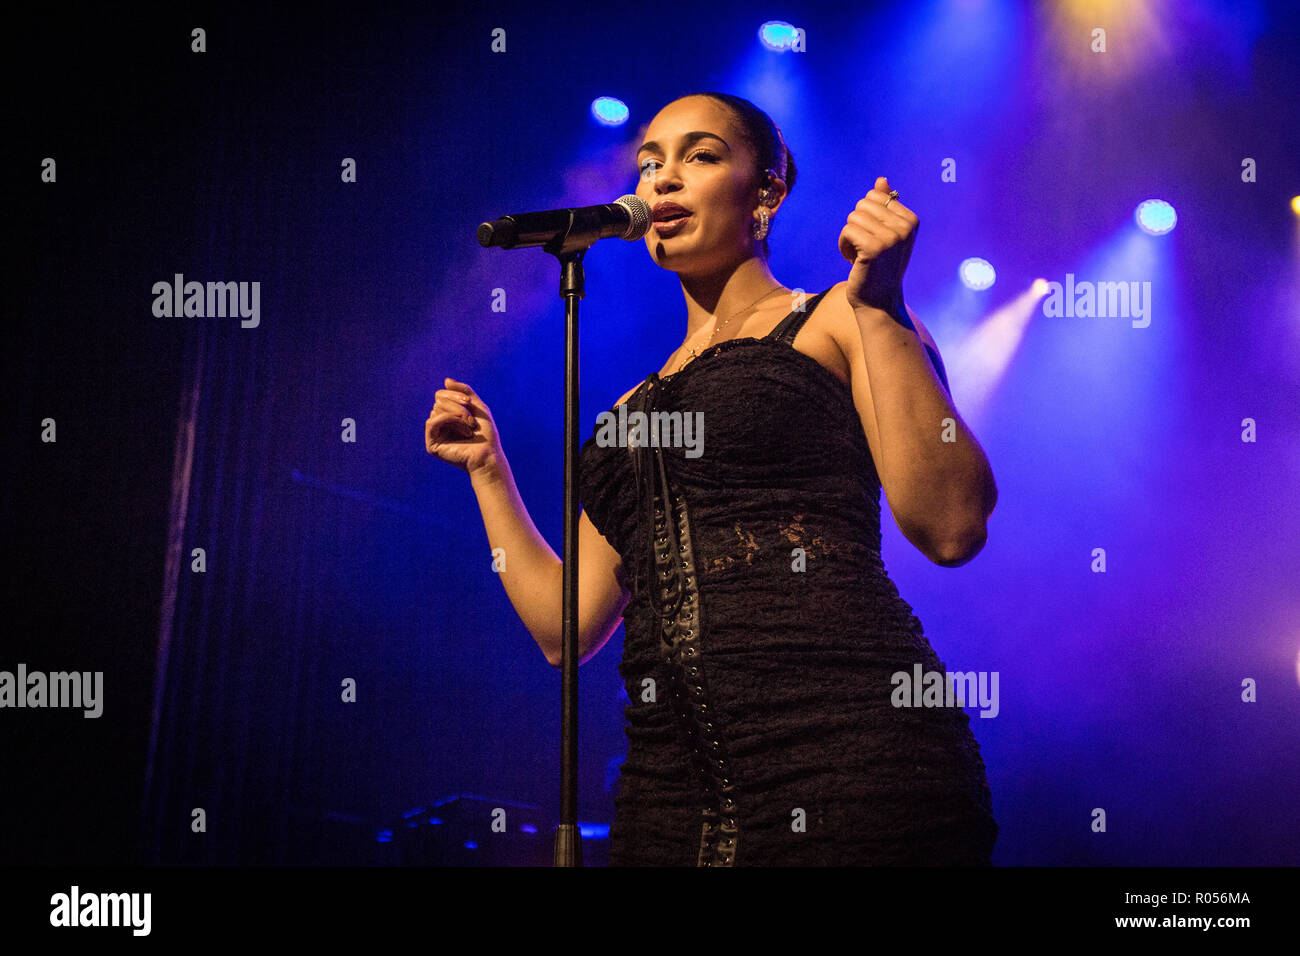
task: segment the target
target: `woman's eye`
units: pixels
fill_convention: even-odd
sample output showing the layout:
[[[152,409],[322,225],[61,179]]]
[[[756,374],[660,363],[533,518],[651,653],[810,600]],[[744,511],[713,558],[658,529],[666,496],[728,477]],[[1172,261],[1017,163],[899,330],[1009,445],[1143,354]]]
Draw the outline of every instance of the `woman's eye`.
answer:
[[[640,174],[644,177],[651,176],[660,165],[656,160],[649,159],[641,163],[639,168]],[[706,150],[700,150],[690,155],[689,159],[700,159],[710,162],[714,162],[718,161],[718,157],[714,154]]]

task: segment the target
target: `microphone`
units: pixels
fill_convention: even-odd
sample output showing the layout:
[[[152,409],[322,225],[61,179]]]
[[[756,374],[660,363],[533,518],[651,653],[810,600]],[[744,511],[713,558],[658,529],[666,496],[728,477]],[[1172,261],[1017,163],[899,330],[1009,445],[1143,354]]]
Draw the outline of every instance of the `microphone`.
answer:
[[[477,237],[481,246],[507,249],[546,246],[548,252],[565,252],[587,248],[598,239],[618,237],[631,242],[640,239],[649,231],[652,219],[651,207],[636,195],[628,194],[609,204],[508,215],[478,226]]]

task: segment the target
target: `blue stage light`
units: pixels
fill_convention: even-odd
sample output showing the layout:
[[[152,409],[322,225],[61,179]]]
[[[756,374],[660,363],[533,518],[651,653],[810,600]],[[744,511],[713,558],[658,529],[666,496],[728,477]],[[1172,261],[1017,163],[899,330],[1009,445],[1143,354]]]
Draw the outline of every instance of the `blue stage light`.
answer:
[[[1152,235],[1162,235],[1171,231],[1175,226],[1177,219],[1176,213],[1172,205],[1162,200],[1147,200],[1139,204],[1135,212],[1135,219],[1140,228],[1145,232]]]
[[[972,257],[963,261],[959,268],[959,275],[964,285],[973,290],[983,290],[992,286],[996,279],[996,274],[992,264],[983,258]]]
[[[779,52],[788,51],[794,43],[798,30],[792,25],[783,21],[768,21],[759,28],[758,35],[760,41],[767,49]]]
[[[591,105],[591,112],[596,121],[606,126],[619,126],[626,122],[629,116],[629,110],[625,103],[615,98],[602,96],[595,99]]]

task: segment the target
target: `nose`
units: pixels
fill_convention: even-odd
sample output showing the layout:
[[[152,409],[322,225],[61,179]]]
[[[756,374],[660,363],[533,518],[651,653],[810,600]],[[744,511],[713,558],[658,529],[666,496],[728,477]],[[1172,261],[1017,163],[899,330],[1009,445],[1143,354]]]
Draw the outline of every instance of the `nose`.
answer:
[[[675,170],[677,168],[668,164],[656,164],[651,180],[655,194],[663,194],[681,189],[680,179]]]
[[[682,186],[674,180],[668,180],[664,178],[658,178],[654,184],[654,191],[656,195],[661,195],[678,192]]]

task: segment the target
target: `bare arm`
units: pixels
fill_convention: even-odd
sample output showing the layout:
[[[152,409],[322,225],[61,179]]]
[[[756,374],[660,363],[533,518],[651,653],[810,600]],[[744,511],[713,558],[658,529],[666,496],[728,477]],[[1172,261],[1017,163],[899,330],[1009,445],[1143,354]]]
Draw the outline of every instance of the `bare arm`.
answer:
[[[562,636],[563,563],[536,528],[520,496],[508,463],[503,458],[497,468],[479,470],[471,477],[491,550],[503,549],[505,567],[498,574],[519,617],[538,644],[549,663],[557,667],[561,664]],[[580,662],[585,662],[603,647],[618,625],[631,596],[623,587],[621,560],[616,550],[601,536],[584,511],[579,515],[578,556],[579,575],[578,590],[579,642]]]
[[[917,328],[919,321],[909,308],[896,315],[863,307],[855,311],[880,448],[882,485],[901,528],[910,540],[927,542],[933,561],[951,568],[968,562],[982,549],[987,537],[987,520],[996,503],[996,485],[985,453],[956,409],[949,395],[936,345],[924,342]]]
[[[521,498],[486,403],[467,385],[448,378],[426,423],[426,451],[469,473],[492,552],[501,548],[503,567],[498,573],[515,610],[551,665],[561,665],[562,635],[563,563],[538,531]],[[590,658],[604,645],[617,626],[631,597],[623,586],[621,559],[616,550],[601,536],[584,512],[579,517],[578,562],[579,566],[578,603],[580,662]]]
[[[889,505],[904,535],[935,564],[954,568],[974,558],[986,540],[987,520],[997,501],[997,490],[987,458],[952,403],[937,346],[918,318],[907,309],[913,331],[882,313],[857,313],[848,303],[842,283],[831,290],[824,305],[832,319],[834,333],[849,369],[852,395]],[[943,442],[941,429],[944,419],[951,419],[954,442]]]

